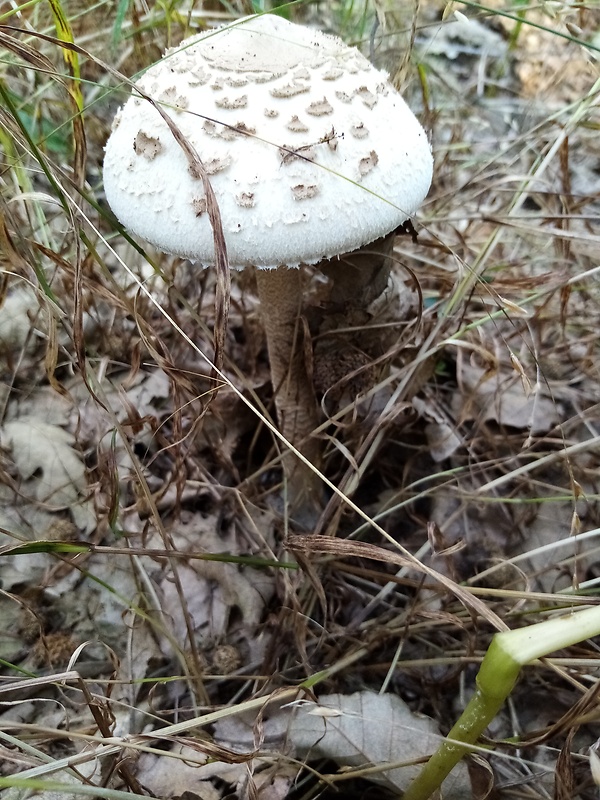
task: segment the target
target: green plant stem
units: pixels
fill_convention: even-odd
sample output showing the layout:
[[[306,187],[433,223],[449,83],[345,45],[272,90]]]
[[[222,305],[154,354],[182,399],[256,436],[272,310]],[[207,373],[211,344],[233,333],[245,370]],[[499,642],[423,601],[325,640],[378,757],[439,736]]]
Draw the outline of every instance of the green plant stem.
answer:
[[[476,682],[476,690],[467,707],[444,741],[403,795],[403,800],[428,800],[454,767],[469,750],[496,715],[511,692],[518,678],[521,667],[555,651],[600,634],[600,605],[582,611],[515,630],[503,632],[495,635],[483,660]]]
[[[403,800],[425,800],[433,794],[454,767],[469,751],[469,745],[473,745],[496,715],[514,686],[520,672],[521,664],[504,652],[500,638],[508,634],[498,634],[494,638],[485,656],[476,680],[476,690],[467,707],[442,744],[404,794]]]

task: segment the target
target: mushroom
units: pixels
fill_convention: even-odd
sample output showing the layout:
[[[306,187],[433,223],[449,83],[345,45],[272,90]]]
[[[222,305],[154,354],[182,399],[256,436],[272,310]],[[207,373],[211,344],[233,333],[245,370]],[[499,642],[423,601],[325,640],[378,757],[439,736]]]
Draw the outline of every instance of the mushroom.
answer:
[[[134,92],[115,118],[103,161],[106,198],[122,225],[158,248],[208,266],[214,263],[214,241],[203,184],[165,120],[147,97],[158,103],[201,158],[218,204],[231,268],[255,267],[280,430],[309,460],[318,462],[319,442],[311,434],[319,423],[318,409],[305,366],[300,321],[302,277],[299,265],[322,264],[388,235],[416,211],[429,189],[432,172],[431,150],[425,132],[385,74],[340,39],[269,14],[249,17],[187,39],[147,70],[138,83],[140,94]],[[306,465],[290,457],[284,463],[292,512],[313,507],[320,489]]]

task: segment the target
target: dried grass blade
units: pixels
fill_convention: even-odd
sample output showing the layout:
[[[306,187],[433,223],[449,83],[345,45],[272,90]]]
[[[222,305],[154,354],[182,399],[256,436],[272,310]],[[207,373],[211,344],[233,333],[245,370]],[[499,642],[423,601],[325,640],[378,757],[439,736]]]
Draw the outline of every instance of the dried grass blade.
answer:
[[[84,101],[80,83],[81,79],[79,55],[76,51],[62,46],[63,57],[72,79],[68,82],[67,88],[74,110],[72,121],[73,129],[74,155],[73,166],[75,183],[82,190],[85,184],[85,168],[87,147],[82,114],[84,106]],[[49,0],[52,13],[58,37],[62,43],[74,44],[74,39],[72,30],[61,4],[58,0]]]
[[[393,563],[405,568],[415,569],[427,575],[443,585],[470,611],[479,615],[500,631],[508,631],[508,626],[482,601],[442,574],[423,564],[415,557],[407,551],[403,554],[387,550],[376,545],[348,540],[344,540],[316,535],[291,535],[286,541],[287,547],[293,552],[298,552],[309,556],[314,553],[329,554],[339,557],[363,557],[387,563]]]

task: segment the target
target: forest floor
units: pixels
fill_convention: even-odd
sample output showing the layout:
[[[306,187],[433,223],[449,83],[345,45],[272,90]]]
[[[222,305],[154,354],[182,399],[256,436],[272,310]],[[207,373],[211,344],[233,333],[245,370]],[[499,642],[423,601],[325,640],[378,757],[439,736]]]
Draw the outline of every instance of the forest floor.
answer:
[[[233,273],[223,372],[217,391],[212,369],[216,285],[215,274],[126,238],[105,203],[102,180],[103,150],[115,112],[128,94],[114,70],[131,77],[189,34],[251,12],[252,3],[34,2],[0,5],[0,784],[7,799],[90,797],[229,798],[392,797],[401,793],[455,722],[472,693],[479,665],[500,623],[515,629],[598,600],[600,520],[600,9],[596,2],[522,2],[293,3],[280,12],[343,37],[392,75],[431,139],[435,163],[432,191],[413,221],[418,237],[396,237],[394,274],[404,293],[391,347],[372,365],[360,331],[328,357],[329,384],[320,384],[322,472],[329,482],[327,504],[310,531],[300,530],[284,511],[279,441],[266,423],[276,424],[267,353],[252,274]],[[457,767],[444,797],[596,799],[594,748],[600,734],[595,698],[600,672],[599,643],[589,639],[527,667],[479,749]],[[363,381],[347,378],[358,363]]]

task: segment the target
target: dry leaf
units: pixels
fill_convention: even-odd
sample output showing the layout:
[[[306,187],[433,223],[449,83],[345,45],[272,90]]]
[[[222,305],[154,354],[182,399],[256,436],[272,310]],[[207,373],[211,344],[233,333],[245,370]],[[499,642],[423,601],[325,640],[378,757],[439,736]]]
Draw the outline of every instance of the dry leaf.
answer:
[[[432,459],[436,462],[441,462],[453,455],[462,444],[461,439],[454,430],[448,423],[430,423],[425,426],[425,434]]]
[[[457,366],[459,381],[462,391],[454,397],[452,403],[453,411],[456,417],[464,420],[477,418],[483,421],[493,420],[502,425],[529,430],[533,434],[548,432],[558,422],[558,411],[555,404],[539,386],[529,394],[525,392],[522,381],[511,371],[502,366],[496,374],[486,379],[485,370],[464,361]]]
[[[436,751],[442,738],[434,721],[427,717],[414,714],[402,700],[395,695],[365,691],[347,695],[333,694],[320,697],[319,703],[303,702],[283,707],[264,722],[264,747],[280,752],[287,752],[299,759],[310,760],[325,758],[336,761],[340,766],[363,767],[378,766],[382,771],[369,774],[368,779],[396,791],[404,791],[422,768],[421,763],[399,767],[395,765],[419,761]],[[216,736],[233,749],[251,750],[253,745],[253,720],[244,722],[234,718],[220,721],[216,726]],[[443,784],[444,800],[467,800],[472,797],[471,786],[466,765],[461,762]]]
[[[67,507],[77,500],[80,490],[85,489],[84,468],[80,457],[71,446],[74,440],[72,436],[59,427],[45,423],[34,417],[25,417],[5,424],[2,429],[2,445],[10,451],[14,462],[23,480],[33,479],[35,498],[39,501],[56,509]]]
[[[11,292],[0,307],[0,352],[10,350],[16,351],[25,345],[32,327],[32,322],[28,314],[37,311],[38,307],[37,297],[32,289],[27,285],[23,285]],[[35,343],[35,338],[31,341]]]
[[[205,765],[209,758],[204,754],[183,745],[175,745],[172,751],[163,756],[147,753],[142,754],[137,762],[136,777],[155,797],[167,798],[178,797],[189,791],[202,800],[219,800],[223,793],[211,783],[210,778],[215,774],[224,780],[230,778],[234,782],[239,771],[244,769],[243,765],[227,765],[220,763]]]
[[[409,783],[421,770],[422,764],[387,770],[384,765],[418,760],[434,752],[440,744],[441,737],[434,722],[429,718],[413,714],[405,703],[395,695],[364,691],[350,695],[334,694],[320,698],[319,706],[342,711],[338,717],[319,717],[309,713],[310,707],[301,708],[288,729],[288,739],[295,747],[300,757],[320,757],[331,758],[341,765],[358,767],[374,765],[383,767],[381,772],[370,776],[371,780],[387,785],[391,789],[405,791]],[[444,786],[445,799],[466,800],[472,795],[466,765],[460,764]]]
[[[187,564],[180,563],[177,567],[181,595],[169,568],[158,583],[162,610],[172,622],[171,631],[180,642],[187,639],[187,628],[181,605],[183,596],[190,622],[196,634],[199,646],[206,647],[223,642],[225,636],[237,635],[246,641],[249,657],[260,660],[264,645],[264,637],[256,637],[256,628],[274,591],[274,577],[266,570],[241,569],[237,564],[195,560]],[[191,552],[200,548],[209,553],[225,552],[234,555],[249,554],[251,532],[246,536],[238,534],[237,530],[224,530],[218,516],[183,511],[171,535],[174,548],[180,553]],[[263,533],[272,537],[267,515],[261,518]],[[170,650],[170,646],[166,641],[164,645]]]
[[[412,404],[415,409],[428,423],[425,427],[425,432],[430,453],[434,461],[440,462],[450,457],[463,443],[459,435],[446,417],[429,398],[422,398],[415,396],[412,400]]]
[[[80,454],[72,447],[74,437],[58,426],[46,423],[33,416],[23,416],[7,423],[0,430],[0,444],[10,452],[14,463],[23,481],[22,493],[45,505],[45,509],[55,510],[70,509],[77,524],[87,530],[91,529],[90,509],[84,501],[86,490],[85,469]]]

